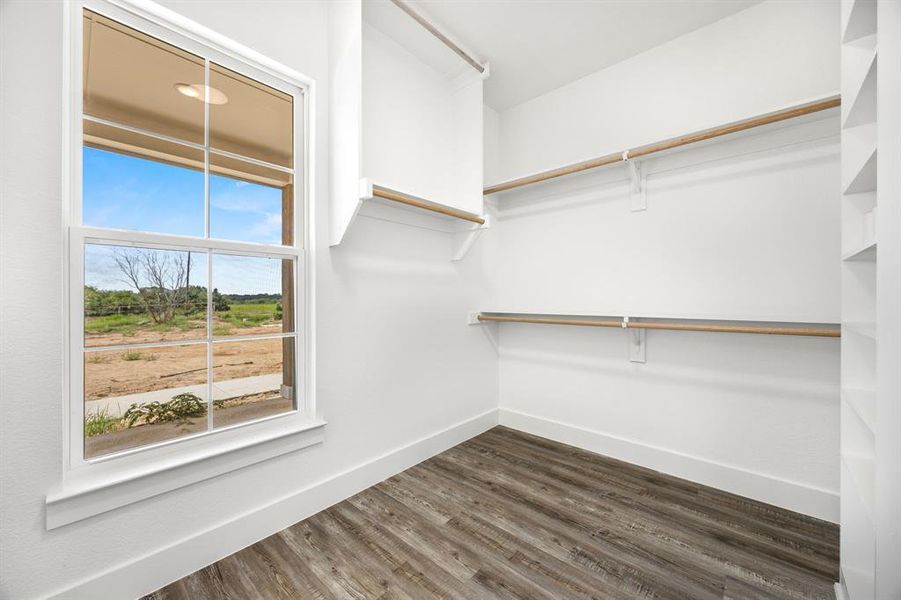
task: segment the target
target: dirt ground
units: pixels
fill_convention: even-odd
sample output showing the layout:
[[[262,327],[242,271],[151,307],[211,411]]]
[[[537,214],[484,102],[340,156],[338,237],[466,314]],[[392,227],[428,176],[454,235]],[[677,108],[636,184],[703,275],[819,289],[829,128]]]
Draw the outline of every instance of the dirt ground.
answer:
[[[206,334],[205,322],[197,321],[197,328],[184,330],[176,328],[168,331],[155,331],[148,329],[139,330],[129,335],[117,332],[103,333],[95,333],[89,332],[85,334],[85,346],[89,348],[125,344],[152,343],[164,341],[177,341],[195,339],[203,339]],[[238,328],[229,326],[228,322],[213,319],[213,329],[218,337],[220,328],[228,328],[232,333],[221,337],[227,337],[237,335],[261,335],[277,333],[282,333],[282,326],[281,322],[267,324],[258,326],[242,327]]]
[[[94,400],[123,395],[207,383],[206,343],[193,345],[152,347],[133,350],[106,350],[85,353],[85,400]],[[282,372],[284,339],[261,340],[214,343],[213,378],[219,381]],[[261,328],[248,328],[241,331],[245,334],[253,334],[248,330]],[[109,340],[104,343],[118,343]]]
[[[85,439],[85,457],[90,458],[206,431],[207,425],[206,416],[191,419],[183,423],[165,423],[138,426],[91,437]],[[238,401],[213,410],[213,428],[223,427],[289,411],[293,408],[292,401],[277,394],[271,394],[265,397],[261,395],[251,401]]]

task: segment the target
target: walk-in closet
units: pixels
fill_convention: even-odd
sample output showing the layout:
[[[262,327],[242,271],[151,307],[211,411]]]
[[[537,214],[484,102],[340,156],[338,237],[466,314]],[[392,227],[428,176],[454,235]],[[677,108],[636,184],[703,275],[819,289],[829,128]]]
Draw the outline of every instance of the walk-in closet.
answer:
[[[430,599],[901,600],[901,0],[0,0],[0,600]]]

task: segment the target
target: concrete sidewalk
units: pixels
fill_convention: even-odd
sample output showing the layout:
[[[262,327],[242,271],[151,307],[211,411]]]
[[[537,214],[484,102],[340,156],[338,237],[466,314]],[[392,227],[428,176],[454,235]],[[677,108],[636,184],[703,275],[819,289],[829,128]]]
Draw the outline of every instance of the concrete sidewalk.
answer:
[[[166,402],[174,396],[184,393],[192,393],[203,399],[207,398],[207,384],[202,384],[178,387],[100,399],[85,402],[85,414],[92,414],[105,411],[111,417],[121,417],[132,403],[145,404],[155,401]],[[213,383],[213,400],[219,400],[281,389],[282,373],[276,373],[216,382]]]

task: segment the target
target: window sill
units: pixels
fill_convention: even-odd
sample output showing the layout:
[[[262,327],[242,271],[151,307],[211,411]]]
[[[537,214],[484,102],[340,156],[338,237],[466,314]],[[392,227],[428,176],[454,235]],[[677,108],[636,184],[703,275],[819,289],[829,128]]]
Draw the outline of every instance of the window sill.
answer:
[[[167,459],[113,474],[108,472],[98,475],[89,468],[85,474],[71,474],[64,481],[60,490],[46,496],[46,529],[50,530],[239,469],[284,454],[314,445],[323,441],[325,420],[309,419],[301,422],[291,421],[290,425],[263,431],[221,444],[179,454]]]

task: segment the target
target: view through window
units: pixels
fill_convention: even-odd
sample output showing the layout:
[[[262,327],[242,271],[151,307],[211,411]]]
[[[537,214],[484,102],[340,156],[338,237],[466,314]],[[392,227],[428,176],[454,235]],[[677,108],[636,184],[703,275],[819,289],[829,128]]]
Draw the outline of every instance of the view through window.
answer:
[[[296,359],[297,255],[283,250],[295,244],[294,96],[90,11],[84,11],[82,221],[78,243],[83,262],[83,375],[84,457],[88,459],[292,411],[297,403],[298,368]]]

